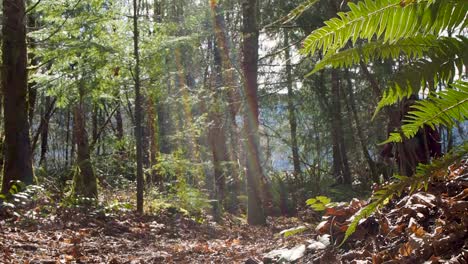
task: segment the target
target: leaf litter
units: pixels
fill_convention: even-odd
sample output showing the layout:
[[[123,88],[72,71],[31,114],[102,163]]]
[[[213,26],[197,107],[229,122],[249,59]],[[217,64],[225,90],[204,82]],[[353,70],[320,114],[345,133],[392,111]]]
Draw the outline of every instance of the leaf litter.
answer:
[[[221,224],[208,221],[201,223],[191,219],[182,214],[162,214],[155,216],[136,216],[130,212],[117,215],[93,214],[85,213],[77,209],[57,209],[56,214],[44,218],[36,217],[36,221],[27,221],[19,215],[0,213],[0,263],[216,263],[245,263],[249,264],[272,263],[468,263],[468,163],[464,161],[450,166],[447,173],[440,173],[432,179],[428,188],[390,200],[386,205],[368,218],[360,221],[355,233],[339,248],[345,233],[355,214],[366,205],[366,201],[354,199],[348,203],[321,202],[331,207],[321,208],[323,215],[319,221],[316,212],[304,211],[301,219],[281,217],[269,218],[267,227],[249,227],[243,219],[227,214]],[[32,208],[31,211],[39,212],[40,208]]]

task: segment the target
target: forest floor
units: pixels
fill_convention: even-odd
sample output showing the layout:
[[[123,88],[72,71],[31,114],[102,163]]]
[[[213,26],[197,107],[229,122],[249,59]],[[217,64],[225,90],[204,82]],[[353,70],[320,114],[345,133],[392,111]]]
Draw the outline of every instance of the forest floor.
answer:
[[[109,214],[94,209],[62,207],[55,208],[54,213],[43,213],[44,209],[54,205],[46,206],[45,201],[38,200],[20,212],[0,211],[0,263],[158,263],[244,263],[248,264],[271,263],[422,263],[468,263],[468,160],[453,165],[432,180],[427,187],[410,194],[404,194],[391,200],[370,217],[360,222],[355,232],[342,247],[338,247],[353,216],[366,205],[366,201],[354,199],[348,203],[339,203],[323,212],[321,221],[317,217],[317,213],[309,210],[301,213],[303,221],[298,218],[275,217],[269,218],[267,227],[253,227],[246,224],[244,219],[227,214],[221,225],[207,220],[197,221],[177,211],[165,211],[153,216],[137,216],[131,211]],[[284,230],[292,230],[299,226],[306,226],[308,231],[285,237],[279,234]]]
[[[290,247],[305,241],[305,235],[291,237],[284,239],[277,234],[282,230],[302,224],[297,218],[270,218],[268,227],[250,227],[242,219],[232,216],[226,217],[222,225],[211,223],[199,223],[191,219],[178,214],[173,215],[147,216],[137,217],[130,213],[121,216],[107,217],[100,215],[86,215],[81,212],[67,209],[58,216],[52,216],[39,222],[23,221],[17,218],[17,221],[4,223],[0,230],[0,263],[160,263],[244,263],[248,260],[261,259],[263,254],[278,247]]]

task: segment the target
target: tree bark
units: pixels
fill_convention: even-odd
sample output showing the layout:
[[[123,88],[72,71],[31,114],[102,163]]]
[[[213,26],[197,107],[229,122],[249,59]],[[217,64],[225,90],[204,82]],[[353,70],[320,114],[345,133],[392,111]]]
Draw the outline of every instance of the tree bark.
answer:
[[[79,170],[74,176],[74,195],[92,198],[97,198],[97,182],[93,167],[91,160],[89,141],[86,126],[86,117],[84,105],[84,84],[80,80],[79,87],[79,92],[80,96],[79,101],[74,108],[74,120],[73,124],[74,128],[74,136],[77,153],[77,160],[76,160]]]
[[[143,159],[142,136],[142,120],[143,120],[141,91],[140,90],[140,65],[139,42],[138,17],[138,9],[137,0],[133,0],[133,34],[135,66],[134,73],[135,95],[135,129],[136,149],[137,169],[136,173],[137,183],[137,212],[143,215],[143,190],[144,186],[143,167]]]
[[[2,33],[3,37],[2,54],[2,87],[4,102],[5,142],[4,144],[5,152],[4,170],[2,188],[2,192],[5,193],[10,189],[12,181],[19,180],[26,184],[33,184],[33,179],[32,158],[31,145],[29,133],[30,125],[28,119],[28,106],[27,102],[28,94],[27,61],[26,30],[24,21],[25,15],[25,2],[22,0],[3,0],[3,16]]]
[[[236,82],[234,72],[234,67],[231,62],[228,35],[226,31],[226,22],[219,3],[214,0],[210,1],[214,21],[215,35],[214,47],[215,57],[215,68],[219,72],[215,74],[219,77],[220,84],[217,84],[217,92],[221,96],[227,96],[228,110],[226,114],[227,118],[227,122],[222,128],[225,138],[224,147],[227,152],[228,157],[222,158],[230,162],[229,168],[224,168],[230,171],[232,182],[230,196],[230,204],[226,209],[233,213],[237,211],[238,205],[238,196],[240,192],[239,165],[239,136],[236,118],[240,108],[240,94]],[[226,92],[218,90],[223,84]],[[227,144],[227,137],[230,137],[230,149]],[[224,128],[229,126],[229,129]]]
[[[47,149],[48,145],[48,138],[49,128],[50,114],[48,114],[48,109],[53,107],[54,103],[55,105],[55,100],[51,102],[51,98],[50,96],[46,96],[45,100],[44,113],[43,120],[40,120],[44,123],[41,129],[41,146],[40,155],[39,166],[44,165],[45,167]]]
[[[301,173],[299,150],[297,138],[297,127],[296,110],[294,104],[294,94],[293,87],[291,59],[289,43],[289,34],[286,28],[284,31],[284,42],[285,50],[286,68],[288,96],[288,107],[290,131],[292,157],[294,169],[294,174],[297,178]]]
[[[347,88],[349,96],[349,104],[351,108],[353,118],[356,125],[357,133],[363,154],[363,155],[367,162],[370,170],[372,180],[376,183],[380,182],[379,181],[379,177],[375,163],[372,158],[370,154],[367,146],[367,142],[360,122],[356,105],[356,101],[354,96],[353,85],[350,78],[348,69],[345,72],[347,83]]]
[[[223,123],[223,104],[221,99],[222,97],[222,90],[223,83],[221,55],[218,45],[215,43],[213,51],[214,51],[214,65],[215,83],[213,93],[213,100],[210,109],[209,117],[212,124],[209,130],[209,141],[211,149],[214,168],[215,191],[218,207],[215,211],[215,217],[219,221],[220,219],[222,208],[225,198],[227,164],[230,160],[227,145],[226,146],[227,141],[225,127]]]
[[[162,178],[153,167],[157,165],[159,154],[158,129],[157,122],[157,114],[155,108],[155,103],[152,97],[150,95],[147,101],[148,107],[148,117],[149,143],[149,152],[150,172],[151,182],[157,186],[162,191],[163,185]]]
[[[68,109],[67,110],[67,126],[66,141],[67,149],[66,147],[67,151],[70,145],[70,151],[68,155],[66,155],[66,159],[67,163],[66,164],[71,166],[73,163],[73,159],[75,150],[75,146],[74,141],[75,143],[75,137],[73,131],[73,117],[72,110]]]
[[[116,136],[117,140],[121,141],[123,139],[124,135],[123,125],[123,121],[121,109],[120,102],[118,106],[117,105],[116,115],[115,113],[116,125]]]
[[[344,140],[344,134],[341,115],[341,98],[339,78],[337,70],[333,69],[331,71],[331,84],[332,96],[331,114],[333,146],[334,164],[334,173],[340,182],[347,185],[350,185],[352,181],[347,157],[346,148]]]
[[[246,0],[242,2],[243,23],[242,30],[243,39],[242,44],[242,68],[244,76],[244,93],[246,100],[244,115],[244,128],[246,139],[246,167],[248,204],[248,212],[247,219],[249,224],[254,225],[266,225],[266,220],[263,209],[262,196],[261,181],[263,173],[261,166],[259,147],[259,133],[258,135],[259,121],[258,88],[257,77],[258,79],[258,64],[259,32],[257,26],[257,0]]]
[[[99,108],[97,104],[95,103],[93,108],[92,115],[92,136],[91,138],[96,141],[96,144],[99,140],[98,135],[99,119]],[[99,155],[99,144],[97,149],[96,147],[96,154]]]

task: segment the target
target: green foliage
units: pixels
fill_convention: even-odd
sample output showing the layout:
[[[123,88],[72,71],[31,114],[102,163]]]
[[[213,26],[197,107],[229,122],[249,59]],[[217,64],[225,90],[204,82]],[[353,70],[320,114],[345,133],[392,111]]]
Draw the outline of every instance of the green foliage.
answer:
[[[450,153],[446,154],[443,158],[435,161],[431,164],[420,164],[417,168],[416,174],[411,177],[401,176],[395,175],[396,181],[384,186],[379,190],[375,192],[371,198],[371,202],[367,206],[363,208],[354,215],[350,224],[341,243],[341,245],[355,232],[360,220],[368,217],[394,197],[401,195],[404,191],[408,191],[410,194],[422,188],[427,188],[430,179],[441,170],[445,171],[448,166],[459,160],[464,156],[468,154],[468,143],[465,142],[463,145],[455,149]]]
[[[180,214],[195,217],[197,220],[202,218],[204,214],[210,207],[208,196],[204,193],[197,189],[184,184],[179,184],[179,185],[171,187],[168,192],[160,193],[156,189],[152,189],[147,200],[149,201],[148,210],[149,212],[157,214],[161,213]]]
[[[94,207],[98,205],[98,201],[96,198],[86,197],[74,195],[68,195],[63,198],[60,203],[60,206],[64,208],[89,208]]]
[[[103,209],[106,213],[106,214],[110,214],[124,212],[128,212],[134,210],[134,208],[133,204],[125,202],[121,202],[117,200],[114,200],[114,201],[104,206]]]
[[[324,59],[315,67],[314,73],[328,65],[335,67],[348,67],[362,62],[368,63],[374,60],[391,59],[404,59],[402,68],[394,77],[377,108],[376,114],[382,107],[393,104],[406,97],[427,90],[434,91],[437,86],[445,86],[443,90],[431,93],[426,100],[417,102],[407,116],[399,133],[392,133],[387,142],[400,142],[405,138],[413,137],[425,125],[435,128],[439,125],[453,127],[456,122],[464,121],[468,115],[467,94],[467,84],[461,75],[468,63],[467,40],[465,36],[451,37],[452,32],[465,30],[467,24],[468,2],[460,0],[449,1],[437,0],[383,0],[379,1],[365,0],[356,4],[349,2],[350,11],[338,13],[338,17],[325,22],[326,26],[313,31],[304,42],[303,53],[312,55],[317,51],[322,51]],[[395,195],[399,195],[407,189],[410,193],[426,185],[434,172],[447,166],[467,153],[468,146],[465,142],[458,150],[431,164],[418,166],[416,175],[409,177],[395,176],[397,181],[386,185],[374,194],[369,205],[359,211],[354,217],[346,233],[344,241],[355,231],[360,220],[369,216]],[[368,43],[355,46],[359,39]],[[352,46],[340,52],[351,40]],[[449,37],[441,37],[443,32],[449,32]]]
[[[455,77],[464,71],[464,67],[468,64],[468,40],[465,36],[451,37],[443,37],[439,35],[444,31],[452,32],[457,29],[462,30],[467,23],[468,2],[464,1],[410,0],[406,1],[393,0],[377,1],[365,0],[357,4],[349,3],[350,12],[344,13],[338,13],[339,18],[334,18],[326,22],[326,26],[312,32],[305,41],[303,51],[309,55],[321,49],[325,56],[323,60],[319,62],[312,73],[322,69],[327,65],[334,67],[348,67],[361,62],[367,63],[373,60],[382,59],[400,59],[405,55],[408,62],[393,79],[389,85],[391,89],[385,92],[376,110],[374,116],[385,106],[391,105],[402,99],[427,88],[434,90],[437,85],[450,84]],[[420,128],[426,124],[432,127],[442,124],[450,127],[454,125],[455,121],[463,121],[467,115],[466,98],[466,82],[461,80],[450,85],[448,89],[429,96],[427,100],[416,103],[402,128],[403,135],[407,138],[414,136]],[[369,43],[336,53],[348,43],[352,36],[353,46],[360,37],[366,39]],[[386,142],[401,142],[403,138],[401,133],[393,133]]]
[[[316,196],[318,197],[308,199],[306,202],[306,204],[316,211],[323,211],[327,208],[334,206],[337,203],[332,203],[330,198],[325,196]]]
[[[370,41],[374,38],[381,40],[385,43],[393,43],[401,39],[412,36],[431,34],[437,35],[444,31],[448,31],[452,32],[462,24],[462,29],[466,22],[466,14],[468,11],[468,2],[461,0],[450,1],[440,0],[382,0],[378,1],[366,0],[355,4],[352,2],[347,3],[351,11],[347,12],[338,12],[338,18],[333,18],[325,22],[325,26],[314,31],[308,36],[304,42],[303,52],[306,54],[314,54],[317,50],[322,50],[323,54],[334,53],[342,48],[351,40],[354,45],[359,38],[366,39]]]
[[[281,231],[280,234],[281,235],[285,238],[296,235],[302,233],[309,229],[305,226],[299,226],[297,227],[284,230]]]
[[[406,138],[414,137],[421,127],[427,125],[434,129],[439,125],[443,125],[447,127],[453,127],[456,123],[465,121],[468,116],[468,82],[464,81],[459,81],[452,84],[450,88],[430,95],[426,100],[416,102],[412,107],[413,111],[410,111],[405,120],[401,128],[401,132],[395,132],[390,134],[390,136],[383,144],[390,142],[402,142]]]
[[[406,60],[410,60],[428,57],[432,60],[441,60],[441,58],[446,58],[450,56],[454,61],[459,60],[457,64],[459,65],[467,60],[467,54],[466,47],[468,44],[468,40],[465,36],[449,37],[437,37],[434,35],[420,35],[408,37],[394,42],[385,42],[381,40],[373,42],[369,42],[331,54],[323,58],[315,67],[311,74],[323,69],[329,65],[335,68],[351,67],[361,62],[368,63],[377,60],[382,60],[394,58],[401,58]]]
[[[4,208],[12,212],[14,216],[18,217],[21,216],[18,209],[26,206],[35,201],[36,198],[42,193],[44,193],[44,187],[37,185],[31,185],[25,186],[21,181],[17,181],[12,184],[8,194],[0,194],[0,209]]]

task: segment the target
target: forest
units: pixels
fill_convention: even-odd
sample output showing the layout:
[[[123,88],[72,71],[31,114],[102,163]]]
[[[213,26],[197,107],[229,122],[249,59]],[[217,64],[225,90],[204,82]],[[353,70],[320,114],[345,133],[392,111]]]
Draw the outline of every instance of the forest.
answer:
[[[0,263],[246,263],[468,263],[468,1],[460,0],[1,0],[0,185]]]

